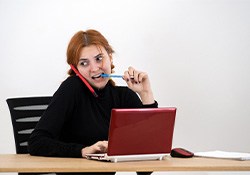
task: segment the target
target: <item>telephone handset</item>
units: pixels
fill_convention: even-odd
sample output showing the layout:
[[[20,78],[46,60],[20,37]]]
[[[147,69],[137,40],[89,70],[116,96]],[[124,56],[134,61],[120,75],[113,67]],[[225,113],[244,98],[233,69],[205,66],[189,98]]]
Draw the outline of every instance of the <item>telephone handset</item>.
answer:
[[[79,72],[71,63],[70,66],[71,68],[76,74],[83,82],[88,88],[95,97],[99,97],[98,96],[97,94],[87,81]]]

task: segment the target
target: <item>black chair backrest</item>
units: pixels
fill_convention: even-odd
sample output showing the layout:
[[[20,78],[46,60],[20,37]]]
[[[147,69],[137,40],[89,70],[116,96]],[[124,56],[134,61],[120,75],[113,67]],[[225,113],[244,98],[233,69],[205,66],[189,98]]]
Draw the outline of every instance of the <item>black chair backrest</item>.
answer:
[[[28,152],[28,140],[32,131],[33,131],[37,123],[40,119],[41,116],[48,106],[52,98],[52,97],[48,96],[44,97],[42,96],[40,97],[28,97],[14,98],[10,98],[6,100],[9,107],[13,127],[15,143],[16,151],[17,154],[27,154]],[[30,175],[35,174],[37,175],[37,173],[19,173],[19,175]]]
[[[52,97],[26,97],[22,98],[10,98],[6,100],[9,107],[12,122],[13,126],[14,136],[16,147],[16,153],[21,154],[27,154],[28,152],[27,145],[28,147],[27,142],[29,138],[31,133],[34,129],[41,116],[48,106],[50,102]]]

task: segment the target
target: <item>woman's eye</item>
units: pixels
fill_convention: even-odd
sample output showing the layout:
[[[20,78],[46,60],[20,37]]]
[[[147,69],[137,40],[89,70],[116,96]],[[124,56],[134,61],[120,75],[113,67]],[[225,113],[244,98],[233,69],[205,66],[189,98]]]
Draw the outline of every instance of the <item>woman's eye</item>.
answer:
[[[88,64],[88,62],[87,61],[84,61],[80,62],[80,65],[85,66],[89,65]]]
[[[97,57],[96,58],[97,63],[98,62],[102,61],[103,57],[101,55]]]

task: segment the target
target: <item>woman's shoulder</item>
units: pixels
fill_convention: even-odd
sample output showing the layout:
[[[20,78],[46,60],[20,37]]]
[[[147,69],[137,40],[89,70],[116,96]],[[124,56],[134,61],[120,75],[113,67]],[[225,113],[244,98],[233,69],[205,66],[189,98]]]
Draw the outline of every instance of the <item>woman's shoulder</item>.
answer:
[[[54,97],[61,98],[71,99],[72,98],[78,98],[79,94],[83,94],[84,89],[81,80],[76,76],[69,76],[61,83],[59,87],[54,94]]]
[[[64,86],[68,86],[72,87],[73,86],[77,86],[81,85],[81,81],[80,81],[79,77],[75,76],[70,76],[68,77],[63,81],[61,85]]]
[[[73,92],[75,91],[77,92],[81,87],[82,82],[81,81],[79,78],[80,77],[74,76],[70,76],[66,78],[60,85],[57,91],[59,91],[60,93],[60,91],[64,93],[69,92],[71,93],[73,90]]]

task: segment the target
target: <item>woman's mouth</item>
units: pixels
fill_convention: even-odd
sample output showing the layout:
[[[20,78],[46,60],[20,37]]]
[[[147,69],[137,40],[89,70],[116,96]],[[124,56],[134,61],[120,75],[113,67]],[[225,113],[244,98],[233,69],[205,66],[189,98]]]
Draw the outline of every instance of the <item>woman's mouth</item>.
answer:
[[[92,79],[96,79],[100,78],[102,73],[92,76]]]

